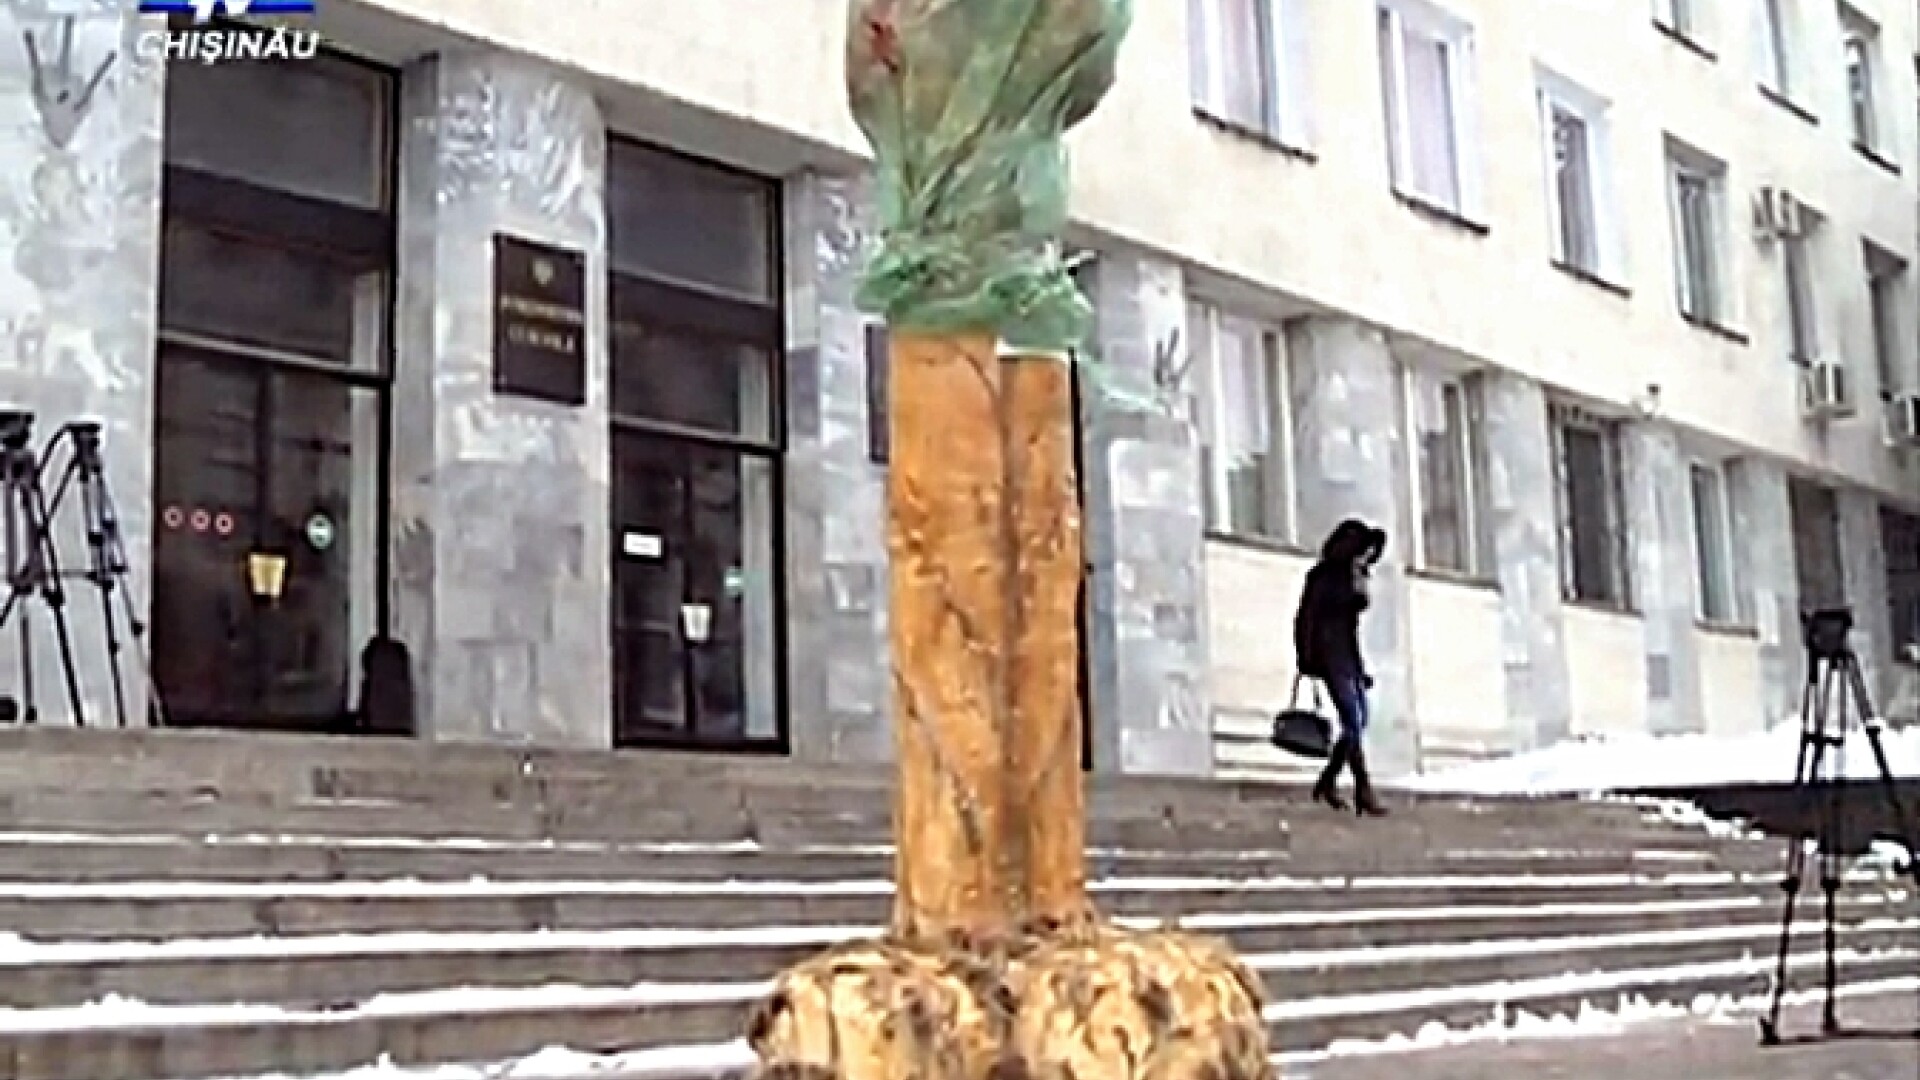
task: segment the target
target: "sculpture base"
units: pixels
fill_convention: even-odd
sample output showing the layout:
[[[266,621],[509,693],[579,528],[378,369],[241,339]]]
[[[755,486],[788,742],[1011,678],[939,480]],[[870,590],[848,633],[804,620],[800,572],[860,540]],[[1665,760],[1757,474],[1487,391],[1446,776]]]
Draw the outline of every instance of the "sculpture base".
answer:
[[[1273,1080],[1259,981],[1221,942],[1173,930],[1132,931],[1092,920],[1083,925],[1043,930],[997,942],[957,942],[943,947],[885,940],[839,946],[784,973],[751,1019],[749,1041],[759,1059],[758,1080]]]

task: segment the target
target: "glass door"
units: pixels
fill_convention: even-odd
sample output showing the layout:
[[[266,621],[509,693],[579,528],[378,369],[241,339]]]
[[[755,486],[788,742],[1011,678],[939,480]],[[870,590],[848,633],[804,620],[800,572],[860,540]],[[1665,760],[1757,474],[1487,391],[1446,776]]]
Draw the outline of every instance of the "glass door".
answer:
[[[152,662],[166,723],[178,726],[235,726],[297,730],[334,730],[345,726],[352,688],[352,643],[366,638],[374,619],[362,585],[370,578],[377,495],[372,449],[377,445],[378,394],[324,375],[163,344],[158,385]]]
[[[768,690],[757,684],[772,677],[773,630],[761,603],[753,602],[751,582],[771,575],[771,535],[761,522],[770,518],[770,470],[765,462],[738,452],[664,435],[614,432],[614,624],[617,737],[618,744],[676,743],[734,745],[770,738],[775,729]]]

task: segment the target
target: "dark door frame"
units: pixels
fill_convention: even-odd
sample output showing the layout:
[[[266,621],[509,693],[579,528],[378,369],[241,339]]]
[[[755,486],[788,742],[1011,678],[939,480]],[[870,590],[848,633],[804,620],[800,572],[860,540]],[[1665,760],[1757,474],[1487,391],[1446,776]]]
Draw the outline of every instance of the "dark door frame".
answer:
[[[374,367],[365,368],[162,326],[157,332],[156,381],[169,355],[193,354],[218,363],[248,365],[261,372],[260,393],[267,393],[271,373],[301,373],[374,395],[376,413],[374,557],[374,634],[390,635],[392,622],[391,580],[394,309],[398,238],[392,215],[277,190],[172,164],[163,170],[162,228],[176,224],[251,244],[310,253],[349,265],[363,264],[386,273],[386,295],[380,311],[382,350]],[[162,695],[160,715],[167,726],[273,727],[265,718],[175,716]],[[349,656],[359,646],[349,642]],[[257,684],[257,670],[249,678]]]
[[[764,351],[771,358],[768,380],[770,439],[756,440],[673,422],[616,414],[609,415],[611,454],[621,432],[675,442],[701,449],[721,451],[761,460],[768,468],[772,518],[771,555],[773,578],[769,592],[773,630],[773,709],[777,727],[773,736],[714,739],[690,730],[682,734],[652,731],[620,745],[619,749],[716,750],[737,753],[787,755],[791,744],[787,658],[788,645],[785,519],[786,477],[784,454],[786,443],[784,316],[778,305],[764,305],[677,285],[622,274],[621,299],[615,303],[614,320],[655,325],[684,333],[747,344]],[[615,702],[614,735],[621,737],[618,679],[608,689]],[[613,621],[616,590],[610,590],[607,618]],[[616,541],[614,573],[620,573]],[[609,463],[617,473],[619,460]]]
[[[274,376],[295,375],[316,378],[358,394],[370,394],[381,417],[380,446],[375,448],[375,561],[374,634],[387,634],[390,604],[384,586],[388,556],[385,539],[390,535],[389,439],[385,421],[389,407],[388,388],[363,376],[348,377],[324,364],[288,360],[242,347],[224,347],[192,336],[162,332],[158,352],[161,364],[201,363],[238,372],[251,383],[258,419],[253,435],[257,477],[253,500],[256,510],[269,504],[273,472],[275,416],[285,410],[275,406]],[[159,714],[163,727],[310,731],[310,725],[258,714],[250,704],[244,712],[181,712],[161,695]],[[259,700],[267,680],[261,627],[256,623],[248,626],[249,669],[243,674],[252,700]],[[257,550],[276,542],[261,535],[262,523],[255,521],[249,546]],[[157,550],[159,519],[155,514],[153,544]],[[350,657],[359,643],[347,643]],[[158,495],[159,476],[156,469],[154,494]]]

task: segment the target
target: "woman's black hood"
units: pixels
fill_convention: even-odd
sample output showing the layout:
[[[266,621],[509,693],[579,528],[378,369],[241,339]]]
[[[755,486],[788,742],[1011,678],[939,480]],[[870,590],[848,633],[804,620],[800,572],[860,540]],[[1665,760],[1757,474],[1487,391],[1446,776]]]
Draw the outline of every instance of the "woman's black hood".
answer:
[[[1388,535],[1382,530],[1373,527],[1361,520],[1351,518],[1341,522],[1328,536],[1322,546],[1320,555],[1323,562],[1350,562],[1370,554],[1375,554],[1384,549]]]

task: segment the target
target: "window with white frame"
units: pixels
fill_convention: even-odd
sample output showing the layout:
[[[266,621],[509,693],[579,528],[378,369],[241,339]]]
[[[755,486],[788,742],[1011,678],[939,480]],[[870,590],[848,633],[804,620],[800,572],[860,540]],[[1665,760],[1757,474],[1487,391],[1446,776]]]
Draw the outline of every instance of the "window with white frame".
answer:
[[[1801,227],[1796,235],[1784,238],[1780,242],[1791,359],[1800,363],[1809,363],[1820,355],[1820,342],[1816,263],[1817,243],[1822,232],[1818,216],[1803,206],[1801,213]]]
[[[1308,63],[1299,0],[1188,0],[1192,97],[1195,111],[1225,125],[1262,135],[1289,146],[1303,147],[1308,141],[1307,112]]]
[[[1798,0],[1756,0],[1757,32],[1761,85],[1783,98],[1794,101],[1799,91],[1795,75],[1798,31]]]
[[[1873,350],[1877,382],[1882,398],[1890,400],[1893,395],[1907,388],[1911,372],[1911,351],[1908,347],[1909,338],[1905,332],[1908,288],[1907,264],[1903,259],[1871,242],[1864,242],[1864,252],[1873,340]]]
[[[1735,553],[1732,540],[1733,518],[1729,474],[1724,464],[1716,462],[1695,462],[1690,469],[1691,498],[1693,514],[1697,583],[1696,614],[1704,622],[1722,625],[1734,625],[1741,616],[1736,589]]]
[[[1211,304],[1192,302],[1188,308],[1188,338],[1192,346],[1205,488],[1206,528],[1224,534],[1284,541],[1294,541],[1291,413],[1284,333],[1277,327],[1229,313]]]
[[[1415,481],[1415,504],[1418,508],[1418,562],[1424,569],[1479,576],[1487,569],[1482,558],[1479,468],[1479,443],[1482,424],[1478,380],[1470,376],[1447,375],[1410,367],[1406,371]]]
[[[1654,17],[1658,24],[1682,36],[1692,38],[1699,32],[1699,13],[1696,9],[1701,0],[1654,0]]]
[[[1574,407],[1555,405],[1552,427],[1557,484],[1563,596],[1571,600],[1625,610],[1630,602],[1619,424],[1590,415]]]
[[[1386,111],[1392,181],[1397,192],[1421,202],[1470,218],[1480,211],[1480,191],[1473,153],[1476,136],[1472,31],[1468,23],[1420,0],[1386,0],[1378,9],[1383,97]]]
[[[1864,15],[1845,5],[1840,6],[1840,16],[1852,135],[1856,145],[1866,150],[1878,150],[1880,145],[1880,128],[1877,105],[1878,59],[1880,35],[1878,26]]]
[[[1544,146],[1554,259],[1558,265],[1608,280],[1621,276],[1623,259],[1619,229],[1615,222],[1611,168],[1610,102],[1550,72],[1540,71],[1537,95]]]
[[[1726,285],[1724,232],[1726,168],[1722,162],[1670,140],[1667,148],[1668,176],[1679,305],[1683,314],[1694,321],[1723,327],[1731,318],[1731,299]]]

